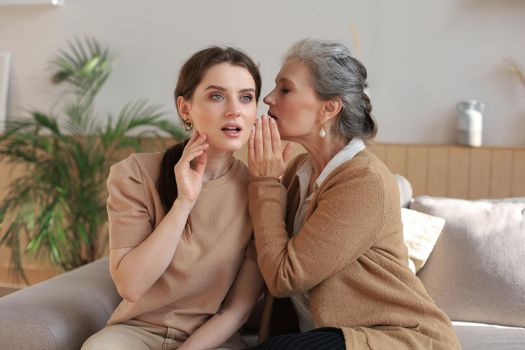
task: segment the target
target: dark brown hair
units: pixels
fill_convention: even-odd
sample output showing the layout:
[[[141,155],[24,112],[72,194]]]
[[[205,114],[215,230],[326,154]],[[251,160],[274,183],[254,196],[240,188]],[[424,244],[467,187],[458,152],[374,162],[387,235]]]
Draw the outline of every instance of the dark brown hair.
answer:
[[[191,101],[196,88],[201,81],[208,69],[215,65],[222,63],[227,63],[247,69],[253,78],[255,83],[255,91],[256,101],[259,100],[262,82],[258,66],[245,54],[237,49],[229,47],[224,48],[215,46],[199,51],[190,57],[181,68],[174,94],[175,102],[179,96]],[[174,166],[181,158],[184,148],[187,144],[189,140],[185,140],[167,149],[162,159],[160,167],[160,175],[158,180],[157,187],[161,201],[166,212],[170,210],[178,194],[174,171]]]

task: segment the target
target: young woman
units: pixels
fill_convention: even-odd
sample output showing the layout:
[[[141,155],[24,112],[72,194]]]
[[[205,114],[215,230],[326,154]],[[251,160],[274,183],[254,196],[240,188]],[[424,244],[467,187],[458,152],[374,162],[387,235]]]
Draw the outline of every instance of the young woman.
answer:
[[[161,153],[134,154],[112,167],[107,184],[109,193],[108,210],[110,233],[110,273],[123,300],[112,315],[106,327],[87,340],[82,349],[180,349],[243,349],[245,345],[237,332],[248,316],[262,290],[263,282],[257,267],[247,204],[248,171],[241,161],[235,160],[232,154],[246,143],[256,116],[261,84],[258,68],[250,58],[236,49],[213,47],[195,53],[182,67],[175,91],[177,109],[188,130],[194,130],[191,138]]]
[[[367,74],[363,65],[353,57],[344,45],[327,41],[307,39],[295,44],[290,50],[276,79],[276,87],[264,100],[269,106],[268,116],[258,120],[249,142],[249,168],[252,176],[249,187],[249,206],[253,226],[259,266],[271,294],[278,297],[290,296],[298,318],[301,333],[273,337],[256,349],[346,350],[377,349],[406,350],[423,349],[446,350],[461,349],[448,316],[436,306],[419,280],[408,268],[408,255],[403,239],[399,195],[395,179],[388,169],[365,145],[376,133],[376,124],[371,115],[371,102],[363,92]],[[281,138],[301,143],[308,153],[298,156],[284,171],[289,148],[281,152]]]

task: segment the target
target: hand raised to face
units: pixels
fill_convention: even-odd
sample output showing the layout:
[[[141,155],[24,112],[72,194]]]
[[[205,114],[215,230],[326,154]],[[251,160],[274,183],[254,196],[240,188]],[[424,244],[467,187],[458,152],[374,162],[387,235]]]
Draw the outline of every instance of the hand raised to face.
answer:
[[[257,119],[250,135],[248,146],[248,161],[249,171],[251,176],[259,176],[279,178],[283,174],[291,154],[292,144],[288,143],[283,149],[281,144],[281,140],[278,128],[274,119],[264,114],[261,118]]]
[[[192,205],[196,202],[200,193],[202,188],[204,172],[207,162],[207,157],[208,143],[206,142],[207,138],[205,134],[201,134],[196,130],[191,137],[188,143],[185,147],[181,158],[174,167],[174,171],[176,179],[178,194],[177,198]]]

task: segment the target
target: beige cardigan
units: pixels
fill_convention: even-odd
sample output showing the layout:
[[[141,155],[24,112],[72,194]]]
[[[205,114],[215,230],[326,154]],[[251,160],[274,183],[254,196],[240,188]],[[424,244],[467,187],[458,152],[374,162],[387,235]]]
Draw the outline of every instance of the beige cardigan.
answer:
[[[347,349],[460,349],[460,345],[447,316],[434,303],[417,277],[408,269],[407,250],[404,244],[397,185],[394,177],[383,163],[369,151],[365,149],[333,171],[314,194],[303,228],[294,238],[289,237],[299,203],[299,183],[295,173],[308,155],[300,155],[291,163],[281,182],[274,178],[256,177],[251,179],[249,189],[249,208],[253,226],[259,266],[271,294],[277,297],[284,297],[303,292],[309,292],[313,319],[316,327],[342,327]]]

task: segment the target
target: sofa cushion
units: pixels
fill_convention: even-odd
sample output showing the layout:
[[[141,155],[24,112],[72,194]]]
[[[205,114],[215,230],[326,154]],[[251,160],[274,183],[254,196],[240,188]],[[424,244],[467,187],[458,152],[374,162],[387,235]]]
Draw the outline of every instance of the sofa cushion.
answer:
[[[454,321],[453,324],[454,329],[461,343],[463,350],[522,350],[525,346],[525,328],[500,326],[487,324]]]
[[[0,298],[0,349],[47,350],[60,350],[79,349],[88,337],[105,326],[106,321],[121,300],[110,277],[108,258],[104,258],[35,285],[10,294]]]
[[[395,175],[400,197],[400,204],[402,208],[408,208],[408,207],[412,198],[413,193],[411,185],[409,181],[404,177],[401,175],[397,174]]]
[[[404,241],[408,249],[409,259],[409,267],[413,272],[417,272],[425,264],[431,253],[441,233],[445,223],[445,219],[405,208],[401,209],[403,227]]]
[[[421,196],[412,201],[409,208],[444,218],[446,222],[444,229],[428,261],[418,274],[436,303],[447,313],[452,320],[477,322],[512,326],[525,327],[525,265],[523,261],[525,250],[525,202],[515,203],[500,201],[472,201],[456,199]]]

